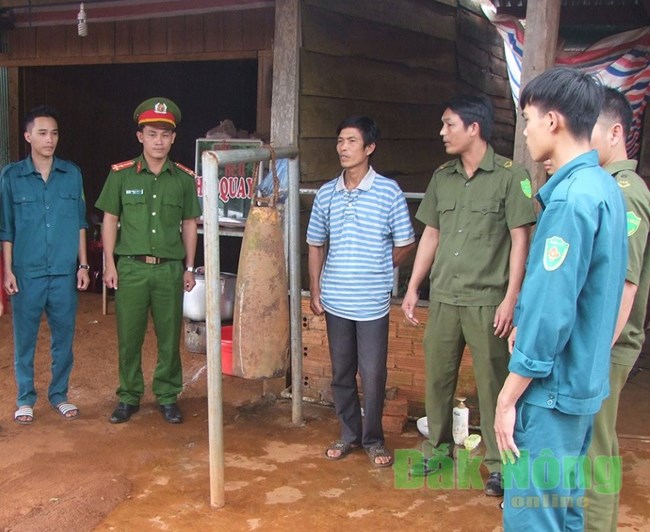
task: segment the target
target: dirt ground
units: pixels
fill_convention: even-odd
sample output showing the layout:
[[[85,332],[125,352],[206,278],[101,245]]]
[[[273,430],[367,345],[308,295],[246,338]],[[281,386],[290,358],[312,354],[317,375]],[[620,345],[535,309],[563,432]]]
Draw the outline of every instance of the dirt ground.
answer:
[[[167,425],[155,407],[150,390],[144,397],[141,409],[128,423],[113,426],[107,420],[116,402],[117,363],[114,313],[101,315],[101,295],[90,293],[80,295],[75,352],[76,357],[69,398],[81,408],[80,420],[67,421],[48,405],[45,394],[49,380],[48,327],[42,326],[36,361],[37,389],[40,394],[32,426],[20,426],[12,421],[15,398],[12,361],[11,316],[0,317],[0,454],[2,461],[0,480],[0,531],[59,531],[312,530],[382,530],[500,531],[501,516],[497,499],[485,497],[481,490],[397,489],[392,469],[375,469],[361,451],[338,463],[323,459],[323,446],[338,435],[338,425],[332,408],[305,403],[303,426],[291,424],[291,401],[262,395],[263,383],[224,376],[224,417],[226,504],[221,510],[210,507],[205,356],[183,350],[185,388],[178,401],[186,417],[183,425]],[[650,530],[650,369],[638,372],[624,390],[620,427],[624,472],[619,530]],[[411,422],[405,434],[386,438],[392,449],[413,449],[423,440]],[[144,357],[145,375],[149,385],[156,351],[152,331],[148,333]]]

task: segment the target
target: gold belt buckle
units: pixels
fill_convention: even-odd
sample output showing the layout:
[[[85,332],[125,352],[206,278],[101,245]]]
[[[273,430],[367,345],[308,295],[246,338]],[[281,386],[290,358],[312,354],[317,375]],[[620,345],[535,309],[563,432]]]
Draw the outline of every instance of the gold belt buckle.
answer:
[[[145,256],[145,262],[148,264],[157,264],[158,262],[157,257],[151,256]]]

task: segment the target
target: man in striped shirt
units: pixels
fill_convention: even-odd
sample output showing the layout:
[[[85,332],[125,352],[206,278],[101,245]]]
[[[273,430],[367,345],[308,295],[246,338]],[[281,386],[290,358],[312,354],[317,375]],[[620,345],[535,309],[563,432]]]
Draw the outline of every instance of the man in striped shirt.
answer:
[[[379,129],[372,119],[365,117],[349,117],[337,127],[337,150],[343,171],[340,176],[324,184],[316,195],[307,232],[311,299],[310,306],[315,315],[325,315],[332,367],[332,389],[336,411],[341,425],[341,437],[326,449],[325,458],[337,461],[362,445],[374,466],[385,467],[392,465],[392,455],[383,443],[382,416],[387,372],[386,367],[390,300],[393,281],[393,268],[402,262],[414,246],[414,234],[405,198],[396,182],[376,173],[369,163],[379,137]],[[356,382],[357,369],[363,384],[364,418],[362,423],[361,407]]]

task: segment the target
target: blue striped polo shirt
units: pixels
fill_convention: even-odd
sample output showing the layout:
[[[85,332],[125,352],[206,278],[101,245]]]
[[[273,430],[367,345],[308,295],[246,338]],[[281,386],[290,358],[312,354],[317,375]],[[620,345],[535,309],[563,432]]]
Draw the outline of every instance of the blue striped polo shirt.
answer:
[[[355,190],[346,190],[344,183],[343,174],[323,185],[316,195],[307,231],[307,244],[314,246],[322,246],[328,243],[329,249],[321,279],[321,302],[325,311],[342,318],[358,321],[367,321],[381,318],[389,312],[393,278],[392,247],[402,247],[414,242],[414,233],[404,195],[396,182],[378,174],[371,168]]]

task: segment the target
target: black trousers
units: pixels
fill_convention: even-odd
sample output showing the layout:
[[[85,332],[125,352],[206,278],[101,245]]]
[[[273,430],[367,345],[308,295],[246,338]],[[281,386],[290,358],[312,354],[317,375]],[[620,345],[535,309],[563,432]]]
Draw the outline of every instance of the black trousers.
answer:
[[[370,321],[355,321],[325,313],[332,368],[332,389],[336,412],[341,425],[341,439],[351,443],[360,444],[365,448],[384,443],[382,419],[387,373],[386,363],[387,359],[389,315]],[[356,378],[358,371],[361,377],[364,414],[362,423],[361,408]]]

